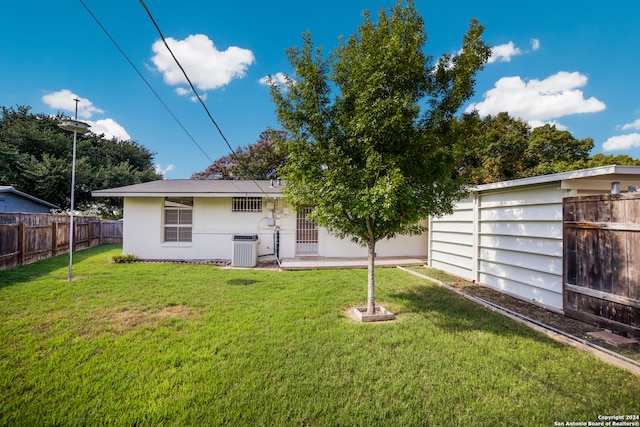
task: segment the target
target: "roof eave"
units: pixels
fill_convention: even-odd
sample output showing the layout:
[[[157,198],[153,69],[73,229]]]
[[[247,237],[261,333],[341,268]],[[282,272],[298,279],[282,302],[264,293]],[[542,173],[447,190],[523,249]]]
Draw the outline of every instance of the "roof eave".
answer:
[[[470,188],[470,192],[477,192],[489,190],[509,188],[523,186],[545,184],[555,182],[561,182],[569,180],[617,174],[638,175],[640,179],[640,166],[633,166],[611,165],[579,170],[532,177],[494,183],[478,185]]]

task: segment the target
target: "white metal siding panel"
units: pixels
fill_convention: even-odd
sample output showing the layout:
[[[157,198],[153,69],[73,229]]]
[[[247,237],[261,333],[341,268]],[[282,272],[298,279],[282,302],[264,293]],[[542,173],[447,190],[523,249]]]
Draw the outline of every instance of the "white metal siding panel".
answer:
[[[492,221],[484,221],[480,222],[479,234],[484,235],[519,236],[527,236],[537,238],[558,239],[562,239],[562,221],[546,222],[544,220],[532,221],[524,220]]]
[[[429,265],[455,275],[468,279],[473,281],[474,261],[474,215],[474,201],[471,197],[460,201],[456,205],[452,214],[437,218],[432,218],[430,222],[429,237]]]
[[[498,276],[484,274],[480,274],[480,282],[487,286],[521,299],[540,305],[548,307],[552,309],[560,310],[562,307],[562,293],[559,293],[554,290],[552,291],[539,287],[532,286],[528,283],[521,283]]]
[[[557,257],[510,251],[494,248],[480,248],[479,253],[479,258],[484,262],[492,263],[511,266],[522,268],[541,273],[550,273],[554,275],[562,275],[562,257]]]
[[[475,208],[472,197],[460,202],[452,215],[431,219],[429,236],[430,258],[429,262],[431,266],[468,279],[477,281],[506,293],[558,310],[562,310],[562,199],[566,194],[557,181],[545,184],[513,188],[484,190],[478,193]]]
[[[560,189],[560,183],[555,183],[544,185],[512,188],[500,190],[490,190],[480,193],[482,197],[482,202],[481,206],[484,208],[503,206],[519,206],[524,205],[528,206],[537,205],[546,205],[559,194],[563,195],[567,193]]]
[[[466,204],[463,206],[456,206],[456,210],[452,214],[442,217],[443,222],[466,222],[473,221],[474,215],[474,211],[472,205],[471,207]]]
[[[473,280],[472,273],[471,269],[463,267],[466,263],[458,265],[452,264],[445,262],[441,261],[439,257],[435,259],[432,258],[429,265],[432,267],[446,272],[468,280]]]
[[[553,292],[557,292],[557,286],[562,284],[562,278],[554,274],[542,272],[538,270],[532,270],[511,265],[485,261],[480,262],[480,269],[481,279],[485,278],[480,282],[489,284],[493,281],[488,277],[491,276],[501,279],[504,286],[503,290],[513,292],[510,288],[511,284],[521,284],[536,288]]]
[[[432,251],[432,255],[434,262],[437,261],[441,262],[445,264],[458,266],[466,270],[471,270],[470,267],[473,258],[463,256],[458,254],[445,252],[440,252],[435,247]]]
[[[472,244],[463,244],[459,242],[458,243],[441,241],[432,241],[432,250],[440,253],[447,254],[453,254],[465,257],[471,260],[473,257],[473,248]]]
[[[506,221],[510,220],[515,221],[562,221],[562,211],[558,211],[555,204],[536,205],[502,206],[496,206],[490,207],[483,204],[483,208],[480,212],[480,220],[483,221],[497,220]]]
[[[562,310],[562,199],[567,192],[560,189],[557,182],[545,185],[504,190],[493,190],[479,195],[478,243],[478,281],[515,296],[558,310]]]
[[[479,238],[479,246],[513,251],[525,253],[548,255],[548,256],[563,257],[562,241],[557,239],[544,239],[525,236],[505,236],[481,235]]]
[[[473,227],[473,220],[463,221],[450,221],[446,217],[440,220],[433,220],[431,226],[431,230],[434,232],[441,232],[457,234],[463,234],[472,235],[474,230]]]

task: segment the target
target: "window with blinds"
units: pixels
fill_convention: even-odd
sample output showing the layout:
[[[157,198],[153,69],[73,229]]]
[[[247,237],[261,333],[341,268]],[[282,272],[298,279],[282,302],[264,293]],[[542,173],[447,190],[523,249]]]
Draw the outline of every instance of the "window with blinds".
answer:
[[[164,242],[192,242],[193,205],[193,198],[165,198],[164,205]]]
[[[232,212],[262,212],[262,197],[233,197],[232,202]]]

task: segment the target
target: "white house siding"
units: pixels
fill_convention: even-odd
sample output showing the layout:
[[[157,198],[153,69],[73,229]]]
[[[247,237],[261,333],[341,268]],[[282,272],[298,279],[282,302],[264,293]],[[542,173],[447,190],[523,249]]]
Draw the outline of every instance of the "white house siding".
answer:
[[[159,250],[162,242],[162,220],[163,198],[159,197],[147,197],[143,198],[133,197],[124,197],[123,245],[123,253],[128,254],[134,254],[140,258],[149,259],[160,258]]]
[[[274,254],[274,227],[266,223],[270,217],[277,221],[280,236],[279,245],[279,254],[281,258],[295,257],[296,215],[290,208],[286,209],[283,199],[263,199],[263,212],[232,212],[232,197],[194,197],[193,213],[192,242],[163,242],[163,197],[124,197],[123,253],[134,254],[142,259],[231,259],[233,247],[232,236],[238,234],[257,234],[259,238],[257,250],[258,256],[266,256]],[[403,256],[426,257],[428,238],[426,234],[421,236],[399,236],[393,240],[379,242],[376,248],[377,256]],[[318,240],[318,256],[331,257],[367,257],[367,249],[359,246],[347,239],[343,240],[329,234],[326,229],[320,228]],[[267,207],[267,203],[275,203],[273,214]]]
[[[424,234],[419,236],[396,236],[394,239],[378,241],[376,245],[376,257],[406,256],[410,257],[427,258],[428,235]],[[321,256],[332,257],[366,257],[368,253],[368,249],[356,244],[349,239],[340,239],[330,234],[325,230],[321,228],[319,239],[319,251]]]
[[[393,239],[380,241],[376,246],[376,253],[378,257],[398,256],[421,257],[426,259],[428,242],[428,237],[426,233],[418,236],[397,236]],[[325,257],[367,257],[367,249],[354,243],[349,239],[340,239],[330,234],[326,228],[319,228],[318,239],[318,256]],[[293,258],[299,256],[296,252],[296,214],[289,208],[289,215],[280,214],[279,218],[280,236],[280,258]],[[285,202],[279,201],[280,205]]]
[[[557,310],[562,310],[562,198],[568,195],[568,191],[560,189],[559,181],[543,185],[479,191],[472,197],[459,203],[453,215],[432,219],[430,223],[430,265],[469,280],[473,280],[528,301]]]
[[[261,213],[231,212],[231,198],[194,197],[193,211],[192,242],[163,242],[163,197],[124,197],[123,253],[131,253],[143,259],[230,259],[233,245],[232,238],[233,234],[258,234],[260,238],[258,244],[258,255],[273,254],[273,227],[268,227],[266,223],[268,214],[264,209]]]

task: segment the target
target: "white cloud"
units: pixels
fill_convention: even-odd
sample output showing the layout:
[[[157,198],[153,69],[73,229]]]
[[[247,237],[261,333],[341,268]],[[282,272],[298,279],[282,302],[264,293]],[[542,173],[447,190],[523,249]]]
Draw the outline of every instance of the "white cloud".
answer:
[[[101,114],[105,112],[102,109],[95,107],[91,101],[86,98],[82,98],[67,89],[62,90],[42,96],[42,100],[48,107],[68,112],[73,117],[75,113],[76,104],[75,99],[79,99],[78,106],[78,116],[83,119],[90,125],[90,131],[96,135],[104,134],[105,138],[110,139],[115,138],[119,140],[131,140],[130,136],[124,128],[114,120],[110,118],[95,120],[96,121],[87,120],[95,114]]]
[[[585,86],[587,82],[587,77],[577,72],[570,73],[561,71],[543,80],[532,79],[526,82],[519,77],[505,77],[498,80],[493,88],[483,94],[484,101],[472,104],[466,109],[467,113],[477,109],[481,116],[493,115],[507,111],[511,116],[528,121],[547,121],[569,115],[583,113],[592,113],[601,111],[606,108],[605,104],[594,97],[585,99],[583,92],[577,88]]]
[[[214,44],[206,35],[198,34],[188,36],[183,41],[170,38],[165,39],[186,72],[194,86],[203,91],[211,90],[222,87],[230,83],[232,79],[245,77],[247,68],[256,61],[254,55],[250,50],[232,46],[223,51],[218,50]],[[152,58],[152,62],[163,75],[165,82],[170,85],[181,85],[188,84],[182,72],[160,39],[152,45],[152,49],[155,54]]]
[[[636,119],[634,122],[626,124],[622,126],[622,130],[640,130],[640,119]]]
[[[603,149],[606,151],[621,150],[632,149],[630,148],[640,147],[640,133],[632,133],[632,134],[610,137],[603,145]]]
[[[531,40],[530,38],[531,47],[533,51],[536,51],[541,47],[539,39],[533,38]]]
[[[45,95],[42,97],[42,101],[51,108],[61,110],[72,113],[71,115],[75,117],[76,105],[75,99],[79,99],[78,106],[78,116],[84,119],[91,118],[96,113],[104,113],[104,111],[94,106],[92,102],[85,98],[80,97],[74,93],[67,89],[62,89],[62,90]]]
[[[113,138],[124,141],[131,140],[130,136],[123,127],[111,118],[94,121],[88,121],[87,123],[91,126],[90,131],[98,135],[103,134],[106,139],[113,139]]]
[[[192,102],[197,102],[198,100],[197,96],[189,89],[187,89],[183,87],[177,87],[175,90],[176,94],[180,96],[187,96],[192,95],[189,97]],[[208,95],[207,93],[202,93],[198,95],[200,96],[200,98],[204,101],[207,99]]]
[[[269,87],[277,86],[284,90],[291,84],[295,85],[295,81],[291,79],[288,75],[282,72],[279,72],[274,75],[270,75],[262,77],[259,81],[260,84]]]
[[[158,174],[164,175],[169,172],[175,169],[175,166],[172,164],[168,165],[167,167],[163,169],[161,165],[162,164],[158,164],[154,165],[155,172]]]
[[[508,43],[492,47],[491,55],[487,62],[489,63],[493,63],[497,61],[502,62],[510,62],[513,56],[521,55],[522,51],[518,48],[514,46],[516,45],[512,41],[508,42]]]

